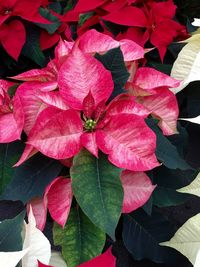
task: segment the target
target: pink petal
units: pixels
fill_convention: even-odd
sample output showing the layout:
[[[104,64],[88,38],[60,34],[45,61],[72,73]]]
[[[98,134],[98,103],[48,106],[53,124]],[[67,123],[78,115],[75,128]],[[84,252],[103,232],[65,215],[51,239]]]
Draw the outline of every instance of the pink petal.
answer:
[[[83,52],[88,53],[94,54],[97,53],[104,53],[109,50],[113,48],[115,48],[119,46],[119,42],[115,40],[111,37],[105,34],[99,32],[94,29],[91,29],[84,33],[79,39],[79,47]]]
[[[60,39],[59,43],[58,44],[55,49],[55,59],[58,65],[61,66],[68,56],[68,55],[71,51],[74,44],[74,42],[68,42],[64,40]]]
[[[44,199],[37,197],[33,199],[29,202],[29,203],[27,207],[28,212],[29,210],[31,205],[34,217],[35,217],[36,223],[37,228],[43,231],[44,228],[46,223],[47,209],[47,202],[46,198]]]
[[[30,144],[37,149],[46,156],[57,159],[64,159],[69,158],[77,154],[81,148],[80,141],[80,137],[82,133],[83,129],[82,122],[78,113],[73,110],[68,110],[59,112],[52,108],[48,108],[46,112],[48,117],[51,118],[47,122],[38,118],[38,123],[34,126],[34,131],[31,137],[29,134],[28,144]],[[48,112],[52,113],[53,110],[56,113],[50,117],[48,116]]]
[[[159,90],[156,91],[159,92],[155,95],[149,96],[144,97],[142,103],[152,114],[156,118],[160,119],[159,125],[162,130],[164,135],[171,135],[177,133],[177,121],[179,113],[179,110],[177,100],[175,96],[169,89],[163,88]]]
[[[89,30],[80,37],[79,42],[79,48],[86,53],[95,54],[95,53],[99,53],[101,54],[106,52],[111,49],[115,48],[119,46],[121,48],[124,58],[125,61],[131,61],[139,59],[144,57],[144,49],[134,42],[130,40],[124,39],[119,42],[115,40],[111,37],[105,34],[99,32],[93,29]]]
[[[0,143],[8,143],[13,141],[18,140],[20,139],[21,133],[18,129],[18,127],[15,119],[13,115],[13,113],[8,113],[6,114],[0,115]]]
[[[45,193],[46,198],[47,196],[48,204],[48,209],[50,213],[52,218],[59,224],[63,227],[65,226],[70,210],[72,200],[73,196],[72,192],[71,179],[67,179],[63,177],[57,177],[56,179],[52,181],[50,185],[46,188]]]
[[[23,153],[18,161],[13,167],[17,167],[27,160],[28,159],[34,155],[39,151],[30,145],[26,145]]]
[[[96,136],[95,132],[90,132],[92,133],[83,133],[81,137],[81,143],[83,147],[84,147],[92,154],[96,157],[98,157],[98,149],[96,141]]]
[[[1,92],[3,91],[7,93],[10,87],[14,85],[14,82],[11,82],[6,80],[0,79],[0,96],[2,93]]]
[[[8,143],[20,139],[24,123],[24,113],[22,109],[22,105],[20,99],[16,94],[15,97],[13,99],[13,114],[12,112],[3,114],[0,114],[0,143]]]
[[[116,259],[113,255],[111,251],[111,249],[110,247],[107,251],[100,255],[90,260],[89,261],[79,265],[76,267],[115,267],[116,265]]]
[[[55,78],[55,75],[51,72],[45,68],[43,69],[33,69],[20,74],[12,77],[11,78],[16,80],[23,81],[32,81],[39,82],[37,81],[43,82],[50,81]]]
[[[103,130],[97,130],[96,134],[97,144],[100,149],[106,154],[108,154],[108,159],[115,165],[120,168],[123,168],[135,171],[141,171],[150,170],[160,165],[156,158],[155,154],[156,144],[156,137],[153,131],[149,128],[148,128],[143,119],[135,115],[129,114],[119,114],[111,117],[109,122]]]
[[[23,108],[24,116],[25,116],[24,126],[24,130],[28,135],[36,120],[41,111],[45,109],[48,106],[40,100],[37,96],[37,87],[35,90],[35,83],[30,83],[26,82],[28,83],[24,83],[18,87],[17,91],[17,95],[20,97]]]
[[[133,211],[144,205],[150,197],[152,193],[156,186],[151,184],[152,183],[149,177],[143,172],[135,172],[127,170],[123,170],[121,174],[121,180],[124,192],[123,208],[122,212],[124,213],[128,213]]]
[[[140,59],[144,57],[144,51],[143,47],[142,47],[133,41],[132,40],[124,39],[119,41],[122,52],[124,57],[124,61],[132,61]]]
[[[106,101],[112,93],[113,87],[113,82],[112,77],[110,72],[104,68],[104,67],[100,62],[90,55],[84,53],[76,47],[62,66],[59,72],[58,77],[58,82],[61,95],[69,106],[72,108],[81,110],[84,99],[88,94],[90,90],[95,100],[96,105],[102,101]]]
[[[142,67],[137,70],[134,80],[134,85],[135,85],[145,90],[151,90],[156,88],[163,87],[172,88],[177,87],[180,85],[180,81],[177,80],[167,75],[152,68],[146,67]]]
[[[104,16],[103,19],[117,24],[128,26],[146,27],[147,25],[147,20],[145,16],[145,15],[141,9],[133,6],[128,6],[121,9],[108,14],[109,15]]]
[[[50,106],[56,107],[60,109],[65,110],[69,109],[65,102],[63,100],[58,91],[54,91],[50,92],[38,92],[38,94],[37,95],[40,100],[47,105]]]
[[[126,94],[122,94],[114,98],[107,107],[106,116],[112,116],[120,114],[132,114],[137,115],[141,117],[145,118],[150,114],[149,110],[145,108],[142,104],[138,103],[135,101],[135,97],[130,96]]]

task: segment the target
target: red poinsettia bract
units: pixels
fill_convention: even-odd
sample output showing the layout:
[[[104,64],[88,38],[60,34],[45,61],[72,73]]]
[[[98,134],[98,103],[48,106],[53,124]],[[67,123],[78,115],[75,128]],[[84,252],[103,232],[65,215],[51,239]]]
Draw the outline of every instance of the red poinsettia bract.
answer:
[[[17,60],[24,45],[26,40],[26,32],[25,27],[21,20],[17,20],[17,17],[28,21],[47,24],[51,22],[44,18],[40,15],[39,10],[40,6],[42,6],[42,0],[1,0],[0,3],[0,42],[4,48],[10,56]],[[12,43],[14,39],[14,44]]]

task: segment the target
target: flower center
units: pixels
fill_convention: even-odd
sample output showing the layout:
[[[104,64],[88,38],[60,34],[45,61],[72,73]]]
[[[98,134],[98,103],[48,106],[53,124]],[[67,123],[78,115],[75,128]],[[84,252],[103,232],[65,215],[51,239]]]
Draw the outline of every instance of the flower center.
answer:
[[[84,124],[84,128],[89,131],[93,131],[91,130],[95,129],[96,125],[96,121],[92,120],[93,119],[90,119],[86,120]]]
[[[12,13],[12,9],[10,8],[5,8],[2,13],[2,15],[10,15]]]

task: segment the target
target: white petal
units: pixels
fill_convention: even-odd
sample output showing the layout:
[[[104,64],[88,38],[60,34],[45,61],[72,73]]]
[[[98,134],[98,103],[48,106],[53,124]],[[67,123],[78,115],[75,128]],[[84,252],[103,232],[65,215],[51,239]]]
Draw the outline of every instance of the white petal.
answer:
[[[49,264],[55,267],[67,267],[67,265],[63,259],[63,258],[60,252],[52,251],[50,262]]]
[[[190,262],[194,265],[196,261],[198,252],[199,252],[200,248],[200,213],[186,221],[180,228],[179,228],[175,234],[169,241],[161,243],[160,245],[168,246],[173,248],[177,250],[185,256],[187,257]],[[194,267],[200,266],[200,265],[198,265]]]
[[[26,253],[28,252],[29,248],[26,249],[21,251],[11,252],[0,252],[0,264],[1,262],[0,266],[3,267],[15,267]]]
[[[188,121],[193,123],[200,124],[200,115],[194,118],[179,118],[179,120],[181,120]]]
[[[30,210],[28,218],[28,224],[25,223],[25,227],[26,231],[25,238],[23,246],[24,249],[28,247],[30,247],[30,251],[26,254],[22,260],[22,267],[36,267],[38,266],[37,261],[38,260],[45,264],[49,265],[49,262],[51,254],[51,248],[50,244],[48,240],[40,230],[36,228],[36,222],[32,212],[32,208],[30,206]]]
[[[194,26],[200,27],[200,19],[194,18],[194,22],[191,24]]]
[[[188,42],[183,48],[176,59],[172,68],[171,75],[172,77],[182,81],[181,86],[177,88],[169,89],[175,93],[176,93],[180,91],[184,88],[191,82],[200,80],[200,34],[195,34],[185,42]]]

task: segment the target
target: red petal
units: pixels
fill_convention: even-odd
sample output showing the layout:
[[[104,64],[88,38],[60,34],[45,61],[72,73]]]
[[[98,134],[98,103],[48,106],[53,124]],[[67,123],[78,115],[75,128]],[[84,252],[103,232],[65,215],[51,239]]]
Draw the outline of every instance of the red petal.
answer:
[[[92,95],[91,91],[89,91],[88,95],[84,98],[83,103],[83,112],[84,114],[87,118],[91,118],[93,112],[95,108],[95,101]]]
[[[69,213],[73,196],[72,192],[71,179],[67,179],[63,177],[57,177],[56,179],[52,181],[50,185],[46,188],[45,193],[46,198],[47,196],[48,204],[48,209],[50,213],[52,218],[59,224],[63,227],[65,226]]]
[[[170,0],[166,2],[157,3],[153,2],[152,9],[151,8],[151,13],[154,14],[155,18],[159,19],[160,18],[164,18],[173,19],[175,15],[177,7],[173,2],[173,1]]]
[[[88,94],[90,90],[95,100],[96,105],[102,101],[106,101],[112,93],[113,87],[113,82],[111,74],[108,70],[106,70],[102,64],[97,60],[91,56],[87,54],[83,54],[77,47],[69,56],[65,63],[62,66],[58,75],[58,82],[61,95],[69,106],[72,108],[81,110],[84,99]]]
[[[126,5],[126,1],[124,0],[115,0],[117,1],[113,1],[110,3],[109,1],[100,8],[102,8],[107,11],[109,12],[113,12],[113,10],[117,11],[118,10],[125,6]]]
[[[125,7],[117,11],[115,11],[101,18],[103,18],[103,19],[114,23],[123,25],[128,26],[146,27],[147,25],[147,20],[142,10],[139,8],[131,6],[127,6],[129,7]]]
[[[55,266],[46,265],[42,263],[39,261],[38,262],[38,267],[53,267]]]
[[[80,137],[82,133],[82,122],[78,113],[72,110],[68,110],[60,112],[53,108],[49,108],[44,112],[48,119],[48,112],[53,113],[54,109],[56,114],[51,115],[50,119],[46,122],[47,121],[40,121],[40,117],[38,118],[38,122],[35,126],[31,138],[30,135],[27,143],[33,146],[46,156],[57,159],[64,159],[69,158],[77,154],[81,148],[80,141]]]
[[[100,255],[94,258],[89,261],[79,265],[76,267],[115,267],[116,265],[116,259],[113,255],[111,251],[111,249],[110,247],[107,251]]]
[[[42,1],[28,0],[19,0],[21,1],[16,1],[13,12],[13,15],[22,17],[24,19],[33,22],[41,23],[45,24],[49,24],[53,23],[49,21],[40,15],[39,10],[40,6],[42,5]]]
[[[89,151],[96,157],[98,157],[98,149],[96,141],[96,133],[94,132],[92,133],[83,133],[81,137],[81,142],[82,146],[86,148]]]
[[[18,60],[18,58],[21,52],[22,48],[25,43],[26,39],[26,32],[24,27],[21,21],[15,20],[13,22],[12,20],[9,24],[5,24],[1,25],[0,36],[0,40],[2,45],[9,55],[15,59],[16,60]],[[14,46],[13,43],[13,35],[15,37]]]
[[[60,35],[58,33],[50,34],[46,31],[45,30],[41,30],[40,37],[40,47],[42,51],[49,48],[53,46],[59,41],[60,37]]]
[[[148,128],[143,119],[135,115],[129,114],[118,114],[120,115],[112,116],[109,122],[103,130],[97,130],[96,134],[97,142],[98,147],[106,154],[109,154],[108,159],[115,165],[120,168],[123,168],[135,171],[141,171],[150,170],[160,165],[156,158],[155,154],[156,144],[156,137],[153,131],[149,128]]]
[[[177,122],[179,111],[177,100],[174,94],[169,90],[165,88],[156,91],[159,92],[155,95],[144,97],[142,103],[152,114],[154,116],[159,119],[160,119],[159,125],[162,130],[164,135],[171,135],[177,133]]]
[[[157,47],[160,53],[161,59],[163,59],[168,45],[173,41],[175,37],[179,35],[178,29],[180,29],[180,24],[179,24],[176,22],[168,19],[164,19],[161,23],[158,23],[150,38],[151,43],[156,47]],[[165,34],[162,33],[165,32]]]
[[[74,9],[75,12],[82,13],[87,12],[91,10],[93,10],[98,7],[104,4],[107,0],[86,0],[88,1],[83,0],[79,0]]]
[[[151,184],[152,183],[148,176],[143,172],[136,172],[125,170],[121,173],[121,180],[124,192],[123,208],[122,212],[124,213],[128,213],[133,211],[144,205],[150,197],[152,193],[156,186]]]

